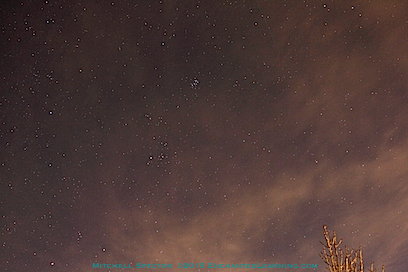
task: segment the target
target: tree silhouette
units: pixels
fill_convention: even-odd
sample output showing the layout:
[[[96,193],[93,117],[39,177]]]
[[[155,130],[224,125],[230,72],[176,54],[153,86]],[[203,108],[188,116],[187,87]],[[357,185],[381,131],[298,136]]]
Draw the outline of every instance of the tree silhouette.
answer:
[[[328,271],[333,272],[364,272],[363,252],[361,246],[360,246],[358,250],[350,249],[346,246],[344,251],[339,247],[342,242],[341,238],[338,242],[337,239],[336,233],[337,232],[333,231],[333,236],[331,239],[327,226],[323,226],[323,231],[326,243],[319,242],[323,245],[323,251],[319,254],[322,259],[326,263]],[[369,268],[368,272],[375,272],[374,264],[372,261],[370,269]],[[383,272],[385,271],[384,264],[381,271]]]

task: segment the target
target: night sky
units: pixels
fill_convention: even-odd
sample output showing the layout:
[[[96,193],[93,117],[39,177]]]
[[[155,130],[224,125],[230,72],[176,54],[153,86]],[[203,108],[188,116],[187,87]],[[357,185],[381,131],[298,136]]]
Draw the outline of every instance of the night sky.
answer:
[[[344,240],[343,244],[353,248],[362,247],[367,268],[372,260],[378,268],[385,263],[386,271],[405,272],[408,265],[408,5],[402,1],[284,1],[272,0],[244,1],[137,1],[3,1],[0,5],[0,62],[0,271],[109,271],[92,268],[93,263],[173,263],[173,268],[154,271],[199,271],[177,269],[177,263],[215,263],[318,264],[318,268],[302,271],[326,271],[320,255],[324,223]],[[153,271],[149,269],[114,269],[111,271]],[[297,271],[293,269],[274,269],[273,271]],[[230,271],[258,271],[241,268]]]

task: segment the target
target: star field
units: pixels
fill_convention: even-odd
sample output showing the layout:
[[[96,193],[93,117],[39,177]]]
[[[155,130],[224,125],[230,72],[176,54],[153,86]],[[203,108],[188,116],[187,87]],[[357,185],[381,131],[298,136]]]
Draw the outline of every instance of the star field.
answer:
[[[318,264],[316,271],[325,271],[324,263],[319,257],[324,223],[352,248],[362,247],[367,268],[372,260],[378,268],[384,263],[387,271],[406,272],[408,251],[408,89],[408,41],[408,8],[402,1],[139,1],[47,1],[7,1],[0,4],[1,45],[0,116],[0,271],[94,271],[92,263],[173,263],[173,268],[165,271],[179,271],[177,263],[279,263]]]

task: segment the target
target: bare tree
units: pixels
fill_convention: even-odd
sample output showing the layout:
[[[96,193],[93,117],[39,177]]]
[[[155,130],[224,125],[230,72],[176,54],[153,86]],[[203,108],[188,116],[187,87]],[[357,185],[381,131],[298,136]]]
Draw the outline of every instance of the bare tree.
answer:
[[[321,243],[323,246],[323,251],[319,254],[322,259],[326,263],[328,271],[333,272],[364,272],[363,252],[361,246],[360,246],[358,250],[350,249],[347,247],[345,247],[344,251],[339,247],[342,242],[342,240],[337,241],[336,231],[333,231],[333,237],[331,238],[328,229],[327,231],[327,226],[323,226],[326,243],[327,244]],[[367,272],[376,272],[373,261],[370,268]],[[382,268],[382,272],[386,271],[383,264]]]

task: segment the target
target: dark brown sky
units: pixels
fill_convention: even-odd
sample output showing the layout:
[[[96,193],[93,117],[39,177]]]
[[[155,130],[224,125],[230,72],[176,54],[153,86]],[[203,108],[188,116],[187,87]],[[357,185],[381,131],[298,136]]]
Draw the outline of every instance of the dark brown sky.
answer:
[[[277,263],[318,264],[318,268],[307,271],[325,271],[320,257],[323,224],[336,231],[346,246],[362,246],[366,263],[386,264],[386,271],[403,272],[408,265],[408,88],[408,6],[402,1],[242,1],[27,1],[1,4],[0,161],[0,224],[1,228],[0,271],[94,271],[91,263],[172,263],[174,268],[179,263]],[[274,269],[288,272],[295,269]]]

